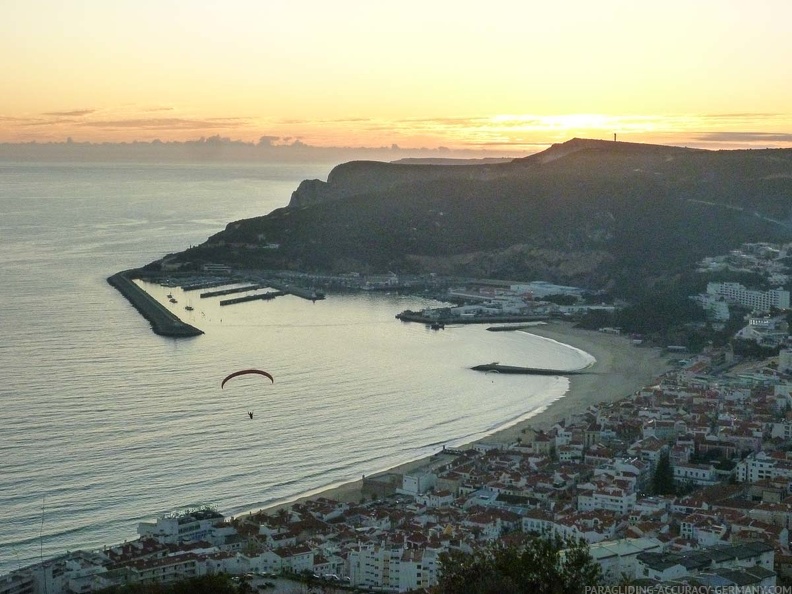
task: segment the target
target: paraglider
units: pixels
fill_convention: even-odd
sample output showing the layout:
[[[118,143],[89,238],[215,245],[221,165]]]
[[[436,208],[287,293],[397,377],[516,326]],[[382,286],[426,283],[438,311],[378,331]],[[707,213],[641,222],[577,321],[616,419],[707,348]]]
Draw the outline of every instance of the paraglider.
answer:
[[[221,389],[225,387],[226,382],[238,376],[251,374],[263,376],[270,379],[271,382],[274,383],[274,379],[272,375],[264,370],[256,369],[244,369],[232,373],[228,375],[222,380],[221,385]],[[253,419],[253,411],[248,411],[248,415],[251,420]]]
[[[265,371],[257,369],[244,369],[232,373],[227,376],[222,380],[221,385],[221,390],[226,383],[231,379],[241,375],[252,374],[256,374],[264,376],[270,379],[272,383],[274,383],[274,379],[272,375]]]

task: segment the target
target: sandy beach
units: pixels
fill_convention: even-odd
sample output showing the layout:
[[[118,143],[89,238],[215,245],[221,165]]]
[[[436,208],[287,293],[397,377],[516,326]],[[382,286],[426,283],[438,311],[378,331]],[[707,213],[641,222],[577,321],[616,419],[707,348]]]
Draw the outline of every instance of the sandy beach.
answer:
[[[510,444],[532,429],[548,429],[556,422],[584,409],[591,404],[615,401],[630,395],[638,389],[648,384],[671,367],[659,348],[635,346],[627,336],[599,332],[575,328],[570,322],[552,321],[546,324],[532,327],[522,330],[578,348],[592,355],[597,360],[586,374],[569,376],[570,387],[565,395],[531,417],[481,439],[480,442]],[[356,502],[367,495],[363,490],[363,481],[359,480],[326,489],[292,501],[267,508],[262,511],[271,511],[305,500],[325,497],[339,501]],[[402,474],[414,471],[428,465],[429,459],[423,458],[387,470],[388,473]]]

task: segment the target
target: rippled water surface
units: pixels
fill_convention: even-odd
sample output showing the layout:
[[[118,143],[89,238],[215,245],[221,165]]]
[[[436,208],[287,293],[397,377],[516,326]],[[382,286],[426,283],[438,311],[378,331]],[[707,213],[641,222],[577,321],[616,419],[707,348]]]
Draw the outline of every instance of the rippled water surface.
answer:
[[[0,329],[0,574],[68,550],[96,548],[136,537],[136,524],[173,509],[199,503],[215,504],[223,514],[231,515],[390,467],[447,445],[463,444],[538,410],[566,392],[565,378],[479,374],[468,367],[495,360],[508,364],[576,368],[592,361],[585,353],[523,333],[493,333],[480,326],[457,326],[438,331],[394,319],[397,312],[434,304],[419,299],[394,295],[332,295],[315,303],[292,296],[221,307],[218,299],[200,299],[197,293],[150,284],[144,287],[188,322],[206,331],[202,337],[176,340],[157,336],[124,298],[106,283],[106,276],[201,242],[233,220],[264,214],[285,205],[302,178],[325,179],[332,165],[220,165],[30,164],[0,163]],[[258,377],[240,377],[219,388],[225,373],[245,367],[262,367],[276,376],[274,385]]]

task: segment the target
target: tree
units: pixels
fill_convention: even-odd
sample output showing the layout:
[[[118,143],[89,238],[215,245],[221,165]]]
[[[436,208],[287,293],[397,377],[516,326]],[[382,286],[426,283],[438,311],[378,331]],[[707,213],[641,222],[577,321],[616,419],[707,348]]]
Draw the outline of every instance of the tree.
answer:
[[[600,568],[590,557],[587,545],[582,541],[565,540],[557,536],[551,537],[531,537],[524,545],[507,545],[497,542],[486,546],[471,554],[456,551],[441,554],[441,568],[437,588],[433,591],[439,594],[576,594],[584,592],[586,586],[598,585],[601,578]]]
[[[97,594],[237,594],[242,590],[232,581],[230,576],[223,574],[218,574],[189,578],[166,584],[157,582],[151,583],[136,583],[120,586],[115,586],[97,591]]]
[[[667,495],[675,493],[675,486],[673,469],[670,463],[670,459],[667,451],[663,451],[658,461],[652,480],[652,490],[654,495]]]

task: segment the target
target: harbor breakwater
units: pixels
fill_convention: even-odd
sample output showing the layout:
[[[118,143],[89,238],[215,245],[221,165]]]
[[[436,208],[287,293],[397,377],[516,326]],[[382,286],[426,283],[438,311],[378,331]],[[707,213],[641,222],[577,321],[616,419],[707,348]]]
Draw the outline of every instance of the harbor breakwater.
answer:
[[[114,274],[107,279],[108,283],[119,291],[151,325],[153,331],[158,335],[176,338],[192,337],[204,334],[201,330],[182,321],[174,314],[138,286],[133,280],[139,271],[133,269]]]

